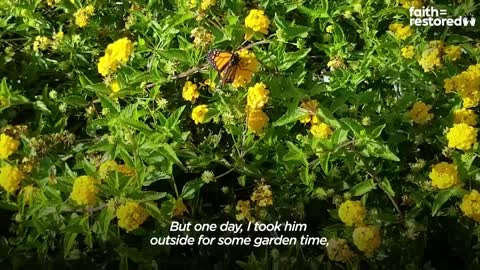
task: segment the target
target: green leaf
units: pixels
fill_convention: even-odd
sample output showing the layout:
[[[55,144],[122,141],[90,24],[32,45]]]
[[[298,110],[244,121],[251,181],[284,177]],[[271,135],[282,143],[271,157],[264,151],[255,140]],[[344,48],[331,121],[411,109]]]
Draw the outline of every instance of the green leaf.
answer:
[[[99,98],[103,108],[108,109],[110,112],[115,114],[119,112],[120,111],[120,107],[119,104],[118,104],[103,94],[97,91],[96,93]]]
[[[364,130],[365,130],[363,126],[357,121],[353,119],[345,118],[343,119],[341,119],[340,122],[350,129],[356,137],[361,137],[362,131],[365,132]]]
[[[349,192],[350,192],[352,196],[361,196],[369,192],[374,189],[376,189],[376,185],[374,181],[371,178],[370,180],[364,181],[357,184],[351,188]]]
[[[386,124],[382,124],[384,125],[381,125],[375,128],[371,131],[370,136],[373,140],[374,139],[378,138],[381,134],[383,130],[386,126]]]
[[[390,183],[387,179],[386,179],[379,183],[380,189],[381,187],[383,191],[392,197],[396,196],[395,195],[395,193]]]
[[[307,49],[302,49],[295,52],[288,52],[284,54],[283,61],[281,65],[277,68],[281,71],[286,71],[296,63],[301,60],[307,57],[307,56],[311,49],[309,48]]]
[[[158,145],[158,151],[166,158],[172,162],[183,168],[183,165],[179,159],[175,151],[169,144],[165,143],[162,143]]]
[[[45,104],[44,102],[38,100],[34,103],[35,107],[41,111],[46,113],[51,114],[51,112]]]
[[[309,111],[305,109],[298,107],[297,107],[293,109],[295,110],[289,110],[282,116],[276,121],[273,124],[273,126],[283,126],[290,123],[297,121],[309,115]]]
[[[460,189],[458,188],[450,188],[450,189],[439,191],[435,197],[435,199],[432,206],[432,216],[437,216],[442,206],[453,196],[458,196]]]
[[[400,159],[392,152],[391,151],[387,145],[382,145],[377,142],[371,141],[367,143],[367,152],[371,155],[375,157],[382,158],[389,160],[396,161],[400,161]]]
[[[201,188],[205,183],[199,179],[195,180],[192,180],[188,182],[183,186],[182,191],[180,197],[184,199],[189,200],[194,198]]]
[[[161,199],[165,197],[166,196],[166,192],[146,191],[139,191],[141,192],[137,192],[130,195],[130,198],[134,199],[134,200],[142,202],[153,201]]]
[[[83,107],[87,106],[88,103],[84,97],[77,95],[69,95],[71,96],[66,96],[60,99],[59,100],[59,101],[67,104],[72,106],[79,107]]]
[[[322,170],[324,171],[325,175],[329,175],[329,162],[331,154],[330,152],[325,152],[327,153],[322,153],[319,155],[320,163]]]
[[[146,202],[144,203],[145,209],[152,217],[161,222],[165,222],[167,219],[162,213],[155,203],[151,202]]]
[[[287,162],[290,161],[298,161],[302,162],[305,166],[308,166],[308,163],[306,155],[303,150],[298,147],[293,143],[289,141],[287,141],[287,145],[289,149],[289,151],[284,155],[283,160]]]
[[[240,186],[244,187],[246,183],[246,176],[244,175],[242,175],[238,177],[237,180]]]
[[[71,232],[67,232],[64,237],[63,243],[64,251],[64,258],[67,258],[75,243],[75,240],[78,234],[79,233]]]
[[[143,122],[136,120],[128,118],[120,118],[117,120],[123,124],[129,127],[137,130],[143,133],[148,136],[152,135],[153,134],[153,130],[146,124]]]

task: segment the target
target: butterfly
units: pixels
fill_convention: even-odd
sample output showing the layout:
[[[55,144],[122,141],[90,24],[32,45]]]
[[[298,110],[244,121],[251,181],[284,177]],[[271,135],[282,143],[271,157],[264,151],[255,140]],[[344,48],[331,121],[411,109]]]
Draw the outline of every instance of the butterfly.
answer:
[[[207,55],[207,59],[211,66],[215,69],[220,73],[222,85],[233,82],[235,78],[238,68],[239,70],[240,59],[237,53],[233,51],[227,51],[215,49],[210,51],[209,51]]]

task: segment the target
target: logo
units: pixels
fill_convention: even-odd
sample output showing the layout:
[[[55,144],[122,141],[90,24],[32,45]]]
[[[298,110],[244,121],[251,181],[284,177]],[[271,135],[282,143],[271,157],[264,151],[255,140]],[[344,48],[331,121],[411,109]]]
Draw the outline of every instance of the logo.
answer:
[[[447,17],[447,10],[440,9],[440,10],[433,7],[422,7],[421,9],[417,9],[414,7],[410,7],[409,11],[410,13],[410,25],[413,26],[475,26],[476,18],[472,16],[460,16],[455,18]]]

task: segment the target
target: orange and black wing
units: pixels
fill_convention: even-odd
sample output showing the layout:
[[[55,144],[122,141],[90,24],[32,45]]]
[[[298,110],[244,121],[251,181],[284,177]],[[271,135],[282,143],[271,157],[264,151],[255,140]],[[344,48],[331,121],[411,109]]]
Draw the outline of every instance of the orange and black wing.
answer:
[[[221,74],[222,84],[228,83],[232,83],[235,79],[236,74],[238,66],[237,64],[231,63],[224,69],[224,70]]]
[[[213,50],[208,53],[207,58],[208,61],[212,67],[216,69],[219,73],[221,73],[225,70],[231,65],[233,61],[235,56],[233,52],[227,51],[217,50]]]

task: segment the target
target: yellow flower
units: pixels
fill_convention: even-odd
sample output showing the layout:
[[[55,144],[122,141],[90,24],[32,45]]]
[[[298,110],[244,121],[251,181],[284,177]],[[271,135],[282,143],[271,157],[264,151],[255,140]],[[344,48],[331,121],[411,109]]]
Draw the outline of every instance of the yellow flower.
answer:
[[[411,59],[415,57],[415,47],[411,45],[410,45],[403,47],[401,50],[401,56],[407,59]]]
[[[308,111],[309,115],[305,116],[304,118],[300,119],[300,122],[305,123],[310,123],[314,124],[314,122],[318,120],[316,116],[316,115],[318,108],[319,102],[316,100],[309,100],[301,103],[300,107]]]
[[[395,36],[399,39],[404,40],[411,36],[413,33],[413,31],[409,25],[404,25],[400,23],[393,23],[389,25],[389,30],[393,32]]]
[[[332,25],[328,25],[326,28],[326,32],[329,33],[333,33],[334,29],[334,26]]]
[[[19,141],[5,134],[0,134],[0,160],[9,159],[7,158],[19,149],[20,143]]]
[[[454,61],[458,60],[461,56],[462,52],[462,48],[459,46],[454,45],[450,45],[446,47],[445,47],[444,51],[445,55],[449,60]]]
[[[48,37],[42,36],[36,36],[35,40],[33,44],[33,49],[34,51],[43,50],[47,50],[51,43],[51,41]]]
[[[333,132],[331,128],[328,124],[321,122],[323,123],[317,124],[313,124],[311,127],[310,131],[313,135],[315,137],[325,139],[329,137]]]
[[[468,108],[477,106],[480,102],[480,63],[475,65],[470,65],[466,71],[461,72],[461,73],[450,78],[444,80],[444,87],[447,93],[454,91],[457,91],[463,101],[463,107]]]
[[[132,168],[125,164],[119,164],[117,167],[117,172],[126,176],[131,176],[135,175],[135,170]]]
[[[328,241],[328,244],[326,248],[329,259],[333,261],[341,262],[345,263],[351,260],[351,259],[354,255],[353,251],[352,251],[348,245],[348,244],[347,240],[339,238],[333,238]]]
[[[208,79],[206,80],[205,80],[204,84],[208,86],[210,90],[214,90],[216,86],[216,85],[215,81]]]
[[[417,9],[421,9],[423,5],[423,0],[400,0],[400,3],[404,8],[409,9],[411,7],[413,7]]]
[[[110,88],[110,89],[112,93],[116,93],[120,91],[121,89],[121,87],[119,83],[117,82],[119,81],[113,81],[112,83],[111,81]]]
[[[424,124],[430,121],[433,117],[433,113],[430,113],[431,105],[427,105],[423,102],[416,102],[413,106],[411,110],[409,112],[409,116],[415,123],[420,124]]]
[[[443,43],[438,41],[433,41],[429,43],[429,47],[423,52],[420,61],[419,59],[419,64],[421,65],[425,72],[429,72],[435,69],[435,68],[439,68],[443,67],[443,64],[441,60],[442,57]]]
[[[181,217],[185,214],[183,213],[188,213],[188,210],[186,206],[181,198],[180,198],[175,201],[175,205],[172,210],[172,216],[175,217]]]
[[[137,202],[130,201],[125,203],[117,209],[116,214],[118,221],[118,226],[124,229],[129,232],[138,228],[142,224],[146,221],[149,215],[143,207]]]
[[[53,35],[53,40],[51,45],[53,49],[57,49],[64,37],[64,33],[61,31],[58,32]]]
[[[47,5],[50,6],[54,6],[52,5],[57,4],[61,2],[61,0],[47,0]]]
[[[465,195],[464,196],[460,205],[460,208],[463,213],[468,217],[478,222],[480,222],[480,193],[476,190],[472,190],[472,191]]]
[[[211,7],[212,6],[216,4],[216,0],[202,0],[200,7],[201,10],[205,11]]]
[[[124,64],[128,61],[134,49],[133,42],[126,37],[119,39],[112,43],[107,46],[105,53],[105,55],[107,55],[111,58],[116,60],[121,63]]]
[[[263,111],[259,110],[250,110],[248,113],[247,124],[248,128],[257,134],[261,133],[264,127],[268,124],[269,120],[269,118]]]
[[[472,148],[472,146],[476,141],[477,133],[476,129],[464,123],[456,124],[451,128],[450,128],[447,134],[448,143],[448,147],[452,148],[456,148],[462,150],[468,150]]]
[[[266,207],[272,205],[273,205],[272,191],[271,190],[270,185],[264,184],[265,183],[261,183],[256,186],[256,187],[254,191],[251,196],[251,200],[252,202],[256,202],[259,207]]]
[[[20,169],[16,166],[9,165],[5,165],[0,168],[0,186],[2,186],[7,192],[12,193],[19,189],[21,181],[24,179],[24,175]]]
[[[342,69],[346,68],[346,65],[344,61],[341,57],[335,56],[337,57],[333,57],[327,64],[327,68],[328,66],[332,71],[336,69]]]
[[[117,70],[119,65],[118,66],[118,61],[107,56],[103,56],[99,59],[98,66],[98,72],[104,77]]]
[[[197,125],[203,122],[205,118],[205,117],[209,110],[207,105],[199,105],[193,109],[191,117]]]
[[[248,90],[247,99],[247,106],[251,109],[262,109],[268,100],[269,91],[264,83],[256,83],[252,88],[251,86]]]
[[[445,189],[450,187],[459,183],[458,171],[455,165],[444,162],[440,162],[433,167],[431,172],[429,173],[429,177],[432,181],[432,186],[441,189]]]
[[[236,206],[236,212],[237,210],[236,219],[239,221],[245,220],[253,222],[255,220],[254,219],[251,215],[251,210],[250,201],[246,200],[238,200]]]
[[[105,162],[104,162],[100,165],[98,170],[97,172],[100,178],[100,179],[104,179],[112,172],[116,170],[117,170],[118,165],[114,160],[110,160]]]
[[[244,49],[243,49],[238,52],[239,62],[239,67],[236,71],[235,78],[232,84],[236,88],[245,86],[251,81],[253,74],[257,71],[258,67],[258,62],[254,53]]]
[[[359,250],[369,254],[376,250],[381,244],[381,237],[379,229],[373,225],[368,225],[355,228],[352,234],[353,242]]]
[[[23,199],[26,205],[30,205],[31,201],[35,194],[34,193],[36,192],[37,188],[32,185],[28,185],[21,189],[20,193],[23,197]]]
[[[340,205],[338,212],[338,214],[340,218],[345,224],[349,226],[358,225],[362,225],[364,220],[366,216],[366,212],[367,212],[365,208],[361,203],[360,201],[355,201],[347,200]]]
[[[117,70],[121,64],[126,64],[130,57],[133,52],[134,47],[132,41],[125,37],[118,40],[108,45],[105,51],[105,55],[99,59],[98,67],[98,71],[102,76],[106,76],[113,72]]]
[[[183,99],[188,101],[195,102],[195,101],[200,95],[199,91],[198,90],[198,86],[190,81],[186,81],[185,85],[183,86],[182,95]]]
[[[251,9],[247,17],[245,19],[245,25],[246,27],[251,29],[256,32],[259,32],[264,34],[268,34],[268,31],[270,22],[269,18],[265,15],[263,10],[253,9]]]
[[[202,27],[196,27],[198,28],[194,28],[191,32],[191,37],[194,38],[193,42],[196,47],[205,47],[209,45],[213,41],[214,37],[213,35]]]
[[[70,197],[71,197],[73,201],[80,205],[91,205],[95,204],[98,189],[96,185],[96,181],[93,177],[87,176],[80,176],[75,179]]]
[[[88,7],[78,9],[74,14],[75,20],[75,24],[80,27],[82,28],[86,26],[88,23],[90,18],[93,14],[95,10],[95,8],[91,5],[86,6]]]
[[[477,123],[477,116],[474,111],[470,109],[462,108],[463,109],[458,109],[454,111],[454,123],[457,124],[464,123],[470,126],[475,126]]]

